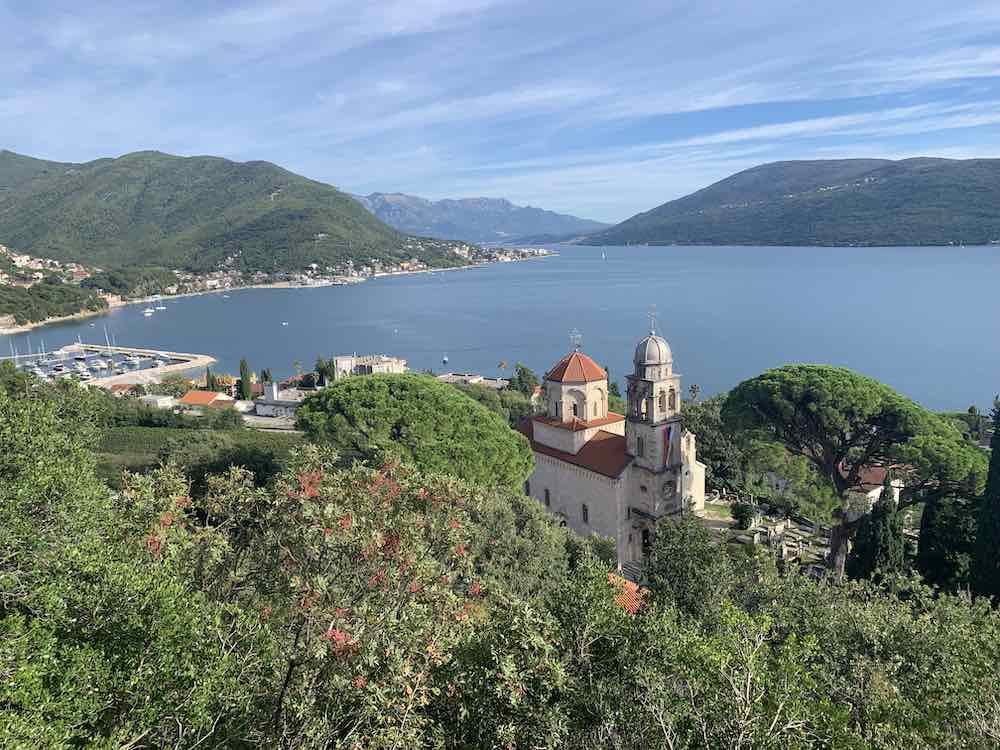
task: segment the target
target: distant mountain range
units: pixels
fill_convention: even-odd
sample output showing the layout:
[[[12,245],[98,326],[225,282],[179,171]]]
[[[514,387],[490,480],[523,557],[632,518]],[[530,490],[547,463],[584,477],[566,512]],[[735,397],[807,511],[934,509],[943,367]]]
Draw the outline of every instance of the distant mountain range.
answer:
[[[516,242],[542,235],[549,241],[570,239],[611,226],[603,223],[532,207],[517,206],[504,199],[482,198],[447,199],[435,201],[400,193],[373,193],[366,196],[354,196],[362,205],[382,221],[402,232],[444,239],[458,239],[478,243]]]
[[[216,157],[180,157],[149,151],[77,164],[46,161],[0,150],[0,243],[35,256],[102,266],[155,265],[201,270],[216,268],[228,258],[235,257],[238,270],[270,272],[303,268],[310,264],[335,265],[346,260],[396,262],[416,256],[432,265],[460,264],[442,243],[427,240],[416,244],[363,209],[349,194],[262,161],[239,163]]]
[[[680,199],[674,200],[578,241],[583,244],[600,245],[646,244],[861,245],[913,245],[984,244],[1000,240],[1000,159],[955,160],[934,158],[916,158],[899,161],[864,159],[773,162],[748,169]]]

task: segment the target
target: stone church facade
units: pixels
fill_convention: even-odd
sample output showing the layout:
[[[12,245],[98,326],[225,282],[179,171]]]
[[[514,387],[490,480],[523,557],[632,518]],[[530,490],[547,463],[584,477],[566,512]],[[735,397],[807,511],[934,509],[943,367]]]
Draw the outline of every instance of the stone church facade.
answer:
[[[627,415],[608,411],[608,383],[606,371],[577,349],[564,357],[545,375],[543,387],[547,397],[548,411],[529,420],[521,428],[531,443],[536,466],[524,490],[571,528],[584,535],[595,533],[615,539],[619,569],[635,574],[648,551],[658,520],[684,512],[703,513],[705,498],[705,466],[697,461],[695,436],[684,428],[681,412],[681,377],[673,371],[672,353],[666,341],[652,331],[636,345],[632,372],[627,379]]]

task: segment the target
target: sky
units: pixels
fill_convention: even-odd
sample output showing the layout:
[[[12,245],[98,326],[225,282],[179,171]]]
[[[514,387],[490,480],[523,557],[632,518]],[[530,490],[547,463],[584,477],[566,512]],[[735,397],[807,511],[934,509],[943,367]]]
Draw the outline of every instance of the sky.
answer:
[[[641,2],[514,0],[285,0],[269,3],[107,1],[97,3],[0,0],[0,149],[74,163],[148,148],[183,155],[211,154],[238,160],[266,160],[354,193],[405,192],[430,198],[490,196],[613,223],[757,164],[782,159],[937,156],[964,158],[1000,156],[1000,3],[956,0],[840,1],[704,0]]]

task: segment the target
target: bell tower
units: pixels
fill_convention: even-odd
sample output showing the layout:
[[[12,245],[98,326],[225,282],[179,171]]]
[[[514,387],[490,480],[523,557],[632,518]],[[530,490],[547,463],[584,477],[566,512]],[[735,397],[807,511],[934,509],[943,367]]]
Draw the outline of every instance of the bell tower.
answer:
[[[656,474],[679,468],[683,462],[681,447],[682,435],[680,376],[673,372],[672,353],[666,340],[656,334],[655,314],[650,314],[650,333],[637,344],[633,360],[634,371],[628,376],[626,430],[627,451],[634,459],[634,465]]]

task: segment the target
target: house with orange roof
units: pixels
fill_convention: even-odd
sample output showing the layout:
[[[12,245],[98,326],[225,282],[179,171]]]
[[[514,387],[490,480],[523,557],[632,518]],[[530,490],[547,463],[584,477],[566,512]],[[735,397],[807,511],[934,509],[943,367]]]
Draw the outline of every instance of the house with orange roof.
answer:
[[[184,396],[177,400],[177,405],[197,410],[203,410],[207,408],[216,408],[229,407],[234,405],[235,401],[232,397],[224,393],[210,391],[192,390],[187,392]]]
[[[578,348],[558,361],[545,375],[543,385],[548,411],[523,422],[520,429],[530,442],[536,464],[524,491],[578,533],[606,535],[616,541],[618,569],[627,577],[638,581],[659,520],[685,512],[703,513],[705,500],[705,465],[697,460],[695,435],[686,429],[681,411],[681,378],[673,369],[672,351],[666,341],[655,333],[655,324],[635,348],[632,374],[628,375],[627,414],[619,414],[608,410],[608,380],[606,371]]]

